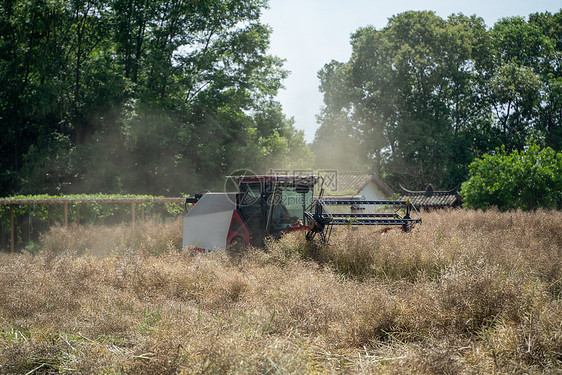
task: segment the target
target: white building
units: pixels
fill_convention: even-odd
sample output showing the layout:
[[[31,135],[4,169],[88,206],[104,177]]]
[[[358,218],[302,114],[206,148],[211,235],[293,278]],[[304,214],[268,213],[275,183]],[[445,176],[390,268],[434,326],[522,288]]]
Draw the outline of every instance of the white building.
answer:
[[[358,197],[367,200],[385,200],[394,198],[394,193],[380,178],[372,174],[364,172],[354,172],[350,171],[342,172],[338,171],[336,176],[335,183],[326,193],[327,196],[348,197]]]

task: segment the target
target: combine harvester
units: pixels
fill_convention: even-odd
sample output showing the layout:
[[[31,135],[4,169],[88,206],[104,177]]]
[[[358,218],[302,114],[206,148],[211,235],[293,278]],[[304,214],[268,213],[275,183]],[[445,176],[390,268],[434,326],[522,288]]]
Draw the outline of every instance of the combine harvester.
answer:
[[[421,215],[409,201],[388,200],[372,201],[365,200],[360,197],[344,199],[334,198],[323,198],[323,177],[311,175],[251,175],[247,176],[228,176],[234,182],[237,192],[208,193],[185,199],[187,204],[194,204],[183,218],[183,248],[205,253],[226,248],[235,253],[243,252],[248,246],[263,247],[267,238],[279,239],[283,233],[299,230],[306,230],[306,240],[327,243],[334,226],[352,226],[379,225],[388,228],[392,226],[400,226],[403,231],[409,231],[415,223],[421,223]],[[331,206],[349,207],[349,213],[333,213],[327,208]],[[319,186],[320,193],[314,198],[315,187]]]

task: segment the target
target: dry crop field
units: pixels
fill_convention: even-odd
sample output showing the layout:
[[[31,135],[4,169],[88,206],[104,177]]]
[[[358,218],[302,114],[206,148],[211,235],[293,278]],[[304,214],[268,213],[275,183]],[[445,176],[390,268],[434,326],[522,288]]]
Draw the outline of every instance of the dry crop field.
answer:
[[[94,373],[105,374],[283,374],[287,373],[402,374],[554,374],[562,372],[562,212],[502,213],[494,211],[448,211],[424,214],[424,223],[409,234],[394,230],[384,234],[350,230],[334,235],[330,246],[311,246],[297,233],[269,245],[267,252],[252,249],[240,262],[220,252],[205,257],[181,252],[181,224],[142,223],[135,226],[54,228],[41,239],[42,250],[35,255],[0,253],[0,374]]]

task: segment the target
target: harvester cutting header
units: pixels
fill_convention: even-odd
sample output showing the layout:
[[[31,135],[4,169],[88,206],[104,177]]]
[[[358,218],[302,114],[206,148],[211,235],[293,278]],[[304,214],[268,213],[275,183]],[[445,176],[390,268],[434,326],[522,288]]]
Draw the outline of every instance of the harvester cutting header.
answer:
[[[248,175],[226,177],[234,182],[236,192],[208,193],[186,199],[186,204],[194,204],[183,218],[183,247],[202,252],[207,252],[227,247],[240,251],[249,246],[263,247],[266,238],[279,239],[283,233],[304,229],[308,241],[328,242],[333,226],[380,225],[387,227],[398,226],[408,232],[415,223],[421,223],[421,215],[410,202],[393,200],[367,201],[361,197],[341,198],[333,197],[323,198],[323,177],[314,175]],[[332,211],[327,207],[336,207]]]

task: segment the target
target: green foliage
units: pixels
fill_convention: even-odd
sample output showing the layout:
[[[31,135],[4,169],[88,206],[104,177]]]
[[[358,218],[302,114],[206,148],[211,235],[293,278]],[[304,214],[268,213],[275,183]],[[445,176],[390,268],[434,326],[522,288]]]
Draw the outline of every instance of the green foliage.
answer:
[[[461,194],[463,198],[465,207],[480,209],[485,209],[491,206],[495,206],[502,210],[518,209],[533,210],[538,208],[555,209],[562,209],[562,153],[556,153],[551,147],[541,148],[537,143],[529,143],[524,151],[515,151],[508,153],[505,147],[497,148],[494,154],[486,154],[472,162],[469,167],[471,177],[462,184]]]
[[[124,193],[151,194],[173,196],[183,191],[196,191],[211,188],[235,168],[268,169],[286,161],[310,160],[302,132],[295,131],[292,121],[284,116],[278,103],[273,100],[286,74],[279,58],[267,55],[271,30],[260,22],[261,12],[267,3],[263,0],[179,1],[110,0],[46,1],[2,1],[0,12],[0,122],[3,133],[0,143],[0,195],[22,194]]]
[[[358,169],[371,169],[396,187],[398,183],[422,189],[430,182],[439,186],[455,186],[468,177],[468,164],[475,158],[503,144],[508,151],[521,150],[529,139],[537,138],[556,150],[561,150],[562,135],[560,92],[560,79],[562,75],[559,62],[562,12],[530,15],[529,22],[520,17],[502,19],[488,30],[482,18],[474,16],[452,15],[446,20],[429,11],[410,11],[391,17],[385,28],[378,30],[372,27],[360,28],[351,38],[353,53],[348,63],[330,62],[318,73],[325,105],[319,117],[320,124],[313,147],[319,161],[328,160],[335,148],[346,150],[335,156],[341,165],[351,165]],[[365,156],[358,160],[357,153]]]

